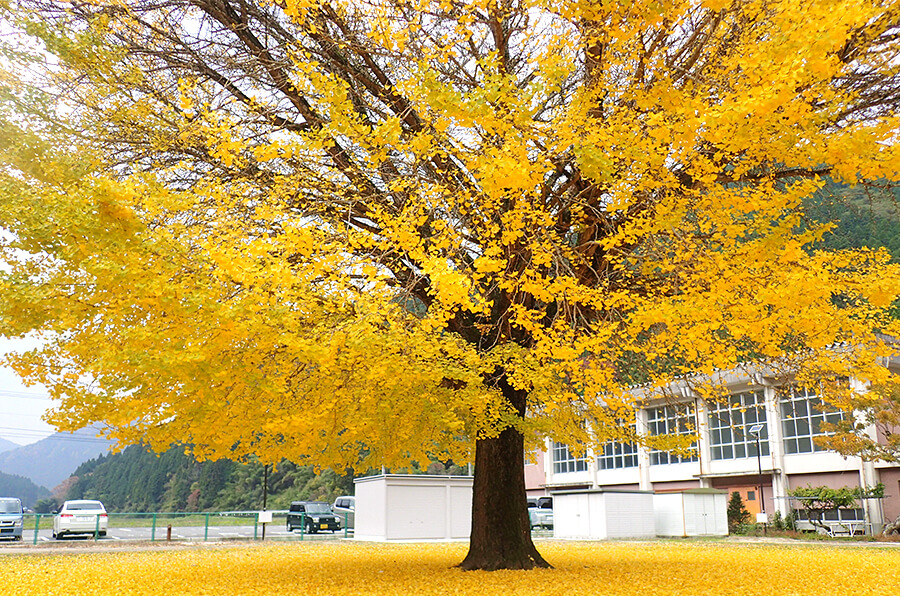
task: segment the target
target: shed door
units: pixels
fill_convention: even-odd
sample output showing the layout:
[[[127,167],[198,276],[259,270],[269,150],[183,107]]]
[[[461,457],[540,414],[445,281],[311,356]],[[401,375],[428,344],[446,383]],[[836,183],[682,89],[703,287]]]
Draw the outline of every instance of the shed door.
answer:
[[[555,535],[563,537],[585,537],[592,536],[591,529],[591,503],[588,494],[569,494],[560,499],[556,500],[554,514]]]
[[[686,533],[689,535],[704,535],[714,533],[715,525],[715,507],[712,499],[705,498],[707,495],[701,495],[685,494],[685,518]]]

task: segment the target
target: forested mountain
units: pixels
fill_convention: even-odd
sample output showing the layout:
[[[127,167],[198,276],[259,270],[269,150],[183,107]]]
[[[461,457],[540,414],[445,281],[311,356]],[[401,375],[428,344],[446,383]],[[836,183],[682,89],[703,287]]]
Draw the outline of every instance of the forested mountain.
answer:
[[[0,453],[0,472],[23,476],[42,486],[51,489],[70,476],[79,465],[91,458],[107,452],[112,443],[97,437],[97,430],[93,428],[87,428],[71,433],[57,433],[31,444]]]
[[[29,479],[22,476],[7,474],[0,472],[0,497],[18,497],[26,507],[33,507],[37,501],[50,495],[50,492],[42,486],[38,486]]]
[[[102,500],[108,509],[115,511],[214,511],[260,509],[263,501],[263,466],[256,461],[244,464],[226,460],[198,462],[177,446],[157,455],[142,446],[130,446],[120,453],[103,456],[86,462],[75,471],[76,480],[66,494],[66,498],[96,498]],[[269,509],[286,508],[291,500],[310,499],[329,501],[342,494],[353,494],[352,475],[341,476],[328,469],[317,475],[311,466],[300,466],[284,460],[274,469],[269,469],[267,505]]]

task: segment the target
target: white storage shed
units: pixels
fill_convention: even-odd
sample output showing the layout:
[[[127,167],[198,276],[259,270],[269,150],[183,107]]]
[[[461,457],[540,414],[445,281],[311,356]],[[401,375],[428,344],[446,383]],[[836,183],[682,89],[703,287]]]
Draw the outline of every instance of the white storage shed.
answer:
[[[653,495],[656,531],[657,536],[672,537],[705,536],[728,536],[727,503],[727,491],[700,488],[675,492],[657,493]]]
[[[412,475],[387,474],[355,479],[355,523],[354,538],[358,540],[377,541],[461,540],[469,538],[471,527],[471,511],[473,478],[468,476]]]
[[[655,526],[653,508],[653,493],[649,491],[610,489],[593,489],[552,492],[554,507],[554,537],[574,539],[649,538],[655,537]]]

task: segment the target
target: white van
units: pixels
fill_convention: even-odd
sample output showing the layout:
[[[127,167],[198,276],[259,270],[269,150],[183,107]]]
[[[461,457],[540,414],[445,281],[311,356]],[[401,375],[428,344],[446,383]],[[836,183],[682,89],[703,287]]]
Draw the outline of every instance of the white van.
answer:
[[[332,507],[333,512],[341,519],[342,525],[348,529],[352,530],[355,526],[355,496],[341,496],[336,498]]]

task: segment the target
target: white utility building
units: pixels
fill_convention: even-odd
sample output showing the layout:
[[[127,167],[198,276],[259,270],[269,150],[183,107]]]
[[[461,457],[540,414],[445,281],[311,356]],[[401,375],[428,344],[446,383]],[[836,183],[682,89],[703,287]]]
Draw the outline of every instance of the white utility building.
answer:
[[[701,488],[667,493],[657,493],[653,495],[656,535],[666,537],[711,536],[728,536],[727,503],[727,491]]]
[[[653,493],[649,491],[606,489],[558,491],[552,492],[554,507],[554,538],[578,539],[651,538],[655,537],[655,525],[653,505]]]
[[[378,541],[464,540],[470,537],[473,476],[410,475],[386,474],[361,478],[354,480],[356,501],[354,538],[358,540]]]

